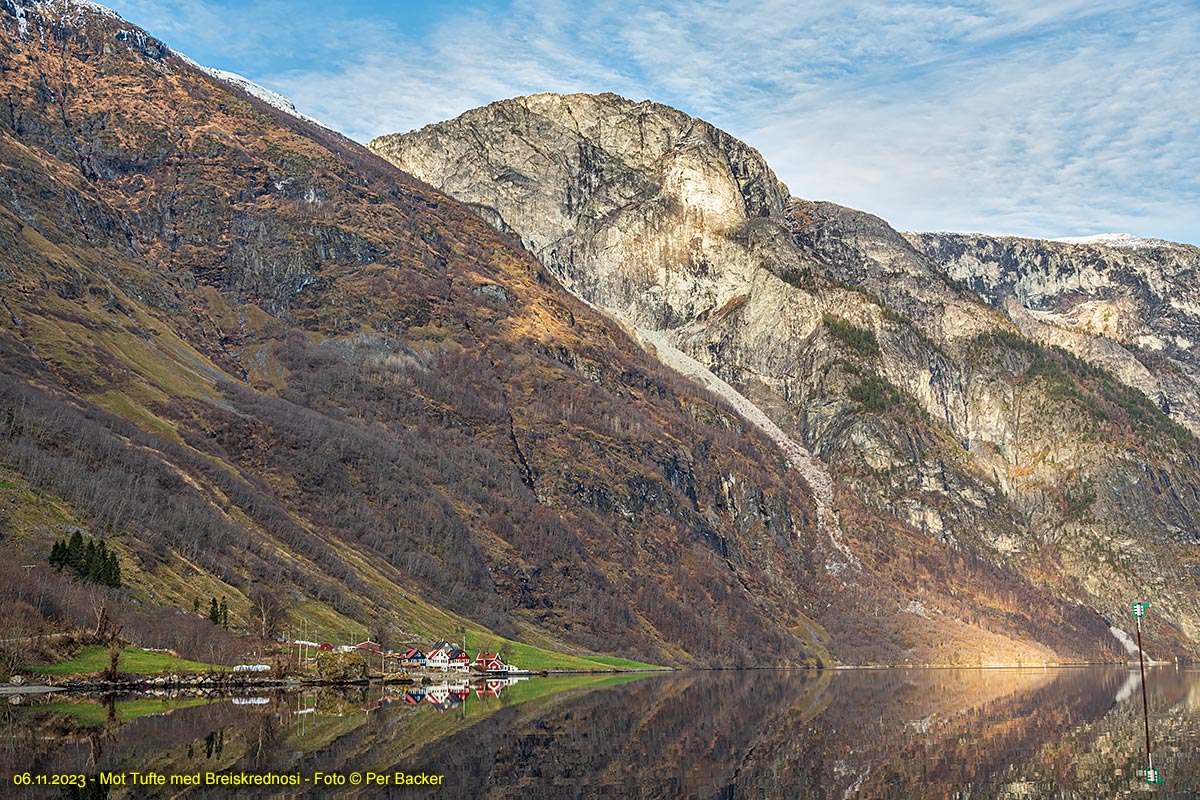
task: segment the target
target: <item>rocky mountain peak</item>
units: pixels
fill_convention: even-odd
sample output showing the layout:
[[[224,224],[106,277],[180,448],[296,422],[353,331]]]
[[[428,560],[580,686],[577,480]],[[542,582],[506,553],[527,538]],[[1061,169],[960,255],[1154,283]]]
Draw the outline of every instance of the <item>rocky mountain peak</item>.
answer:
[[[780,215],[788,192],[757,151],[702,120],[662,104],[627,99],[615,94],[567,94],[541,93],[497,102],[468,112],[449,122],[431,125],[413,133],[378,137],[369,146],[450,194],[463,191],[465,175],[450,168],[455,162],[482,162],[492,166],[497,195],[493,210],[515,199],[526,211],[504,221],[529,237],[536,249],[548,244],[537,237],[542,226],[530,223],[551,214],[562,223],[580,222],[644,198],[657,184],[676,191],[685,202],[695,226],[713,229],[733,228],[752,218]],[[561,194],[548,196],[533,190],[533,186],[561,186]]]
[[[1162,579],[1155,561],[1178,540],[1195,540],[1200,479],[1185,453],[1196,441],[1165,416],[1183,376],[1150,399],[1139,393],[1148,370],[1106,337],[1118,331],[1127,336],[1153,309],[1119,294],[1094,294],[1085,264],[1100,264],[1109,252],[1133,258],[1151,251],[1098,244],[1047,243],[1049,249],[1083,255],[1011,271],[990,255],[1008,246],[904,236],[878,217],[836,204],[791,198],[755,149],[679,111],[608,95],[540,95],[497,103],[409,134],[381,137],[370,144],[377,153],[465,203],[502,230],[512,231],[569,289],[627,326],[664,362],[724,396],[738,412],[778,442],[815,494],[828,570],[883,568],[871,552],[878,544],[843,506],[854,496],[880,516],[882,528],[913,532],[980,553],[1115,618],[1132,586]],[[1019,287],[1027,298],[1052,284],[1093,305],[1065,308],[1020,303],[1014,308],[989,286]],[[1194,594],[1173,594],[1170,613],[1183,638],[1200,643],[1200,608]],[[1147,281],[1173,282],[1177,269],[1138,268]],[[1098,547],[1125,554],[1101,569],[1090,554]],[[1158,477],[1154,493],[1139,489],[1148,468]],[[1091,270],[1107,286],[1118,270]],[[1114,532],[1137,529],[1133,539]]]
[[[579,295],[651,329],[669,328],[722,306],[748,282],[759,265],[753,251],[761,247],[789,250],[781,223],[787,192],[757,151],[702,120],[657,103],[632,101],[613,94],[540,94],[489,104],[452,120],[408,134],[380,137],[369,146],[407,171],[466,202],[502,230],[512,231]]]

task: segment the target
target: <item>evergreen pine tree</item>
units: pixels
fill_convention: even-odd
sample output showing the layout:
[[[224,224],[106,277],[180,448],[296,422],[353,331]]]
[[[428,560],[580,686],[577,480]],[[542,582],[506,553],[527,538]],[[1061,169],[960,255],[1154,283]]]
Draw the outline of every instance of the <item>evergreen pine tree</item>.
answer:
[[[59,539],[53,543],[48,558],[50,565],[60,572],[65,572],[84,581],[115,587],[121,587],[121,573],[119,560],[116,553],[109,550],[105,540],[84,539],[79,531],[75,531],[69,539]]]
[[[108,560],[107,544],[102,540],[97,544],[89,540],[89,557],[83,577],[87,582],[105,584],[105,572]]]
[[[107,557],[103,573],[103,582],[107,585],[116,588],[121,587],[121,570],[119,561],[115,553],[109,553]]]
[[[220,611],[217,598],[213,597],[210,602],[208,617],[213,624],[220,624]]]
[[[93,580],[93,568],[97,561],[98,556],[96,544],[94,539],[89,538],[84,548],[82,557],[75,571],[75,575],[85,580]]]
[[[220,609],[221,623],[222,627],[228,629],[229,626],[228,621],[228,606],[225,596],[221,597],[219,611]]]
[[[198,616],[200,607],[200,599],[198,598],[194,598],[193,609],[193,614]]]
[[[79,575],[84,562],[85,550],[82,534],[76,529],[72,535],[66,548],[64,565],[71,573]]]

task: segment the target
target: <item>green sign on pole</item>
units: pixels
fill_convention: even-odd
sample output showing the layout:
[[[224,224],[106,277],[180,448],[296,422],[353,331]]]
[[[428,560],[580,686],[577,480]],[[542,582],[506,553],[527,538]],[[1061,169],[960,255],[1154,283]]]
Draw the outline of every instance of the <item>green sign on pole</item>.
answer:
[[[1145,779],[1147,784],[1161,784],[1164,782],[1162,776],[1157,768],[1149,768],[1145,773]]]
[[[1132,603],[1132,612],[1134,617],[1139,618],[1145,617],[1146,611],[1149,607],[1149,603],[1144,601],[1136,601]]]

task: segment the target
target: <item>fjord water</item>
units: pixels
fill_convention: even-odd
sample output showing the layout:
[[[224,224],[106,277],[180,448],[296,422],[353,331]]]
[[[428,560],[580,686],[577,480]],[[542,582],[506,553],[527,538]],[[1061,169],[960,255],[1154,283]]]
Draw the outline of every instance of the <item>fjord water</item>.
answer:
[[[2,759],[4,785],[17,796],[61,796],[60,790],[13,788],[13,773],[97,775],[103,771],[198,775],[211,771],[301,776],[299,788],[257,790],[262,795],[331,796],[332,788],[311,783],[316,772],[347,777],[335,796],[494,797],[1028,798],[1196,797],[1200,784],[1200,671],[1168,667],[1149,670],[1147,680],[1155,757],[1166,778],[1162,786],[1148,787],[1137,772],[1145,764],[1141,693],[1137,671],[1113,668],[933,669],[840,671],[743,671],[561,677],[470,687],[366,687],[349,691],[285,692],[253,698],[131,698],[105,704],[59,698],[36,705],[6,707]],[[400,790],[350,782],[368,772],[443,774],[441,786]],[[169,787],[108,787],[111,797],[179,796],[181,789]],[[201,787],[181,793],[201,797],[247,796],[251,791]]]

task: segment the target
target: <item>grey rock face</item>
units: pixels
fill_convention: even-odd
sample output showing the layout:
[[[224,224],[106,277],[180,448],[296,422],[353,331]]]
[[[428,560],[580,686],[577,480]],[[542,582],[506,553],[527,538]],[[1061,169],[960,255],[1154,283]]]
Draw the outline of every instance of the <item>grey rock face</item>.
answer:
[[[381,137],[370,145],[398,165],[449,194],[467,200],[498,228],[512,231],[577,294],[600,306],[619,309],[640,325],[656,329],[671,328],[717,309],[750,283],[763,259],[796,258],[780,224],[787,192],[757,152],[710,125],[667,107],[647,102],[635,103],[613,95],[537,95],[479,108],[455,120],[404,136]]]
[[[1106,367],[1128,385],[1142,390],[1163,410],[1194,433],[1200,434],[1200,247],[1115,236],[1090,243],[943,233],[905,234],[916,249],[943,267],[949,277],[971,288],[1005,313],[1031,338],[1065,348],[1088,361]]]
[[[1163,556],[1200,543],[1200,477],[1191,439],[1159,421],[1141,422],[1149,440],[1131,440],[1125,412],[1154,417],[1116,383],[1060,361],[1025,338],[1063,346],[1109,368],[1129,386],[1153,379],[1152,397],[1190,423],[1189,366],[1176,356],[1200,336],[1188,327],[1168,344],[1167,331],[1196,300],[1169,287],[1196,270],[1185,252],[1172,271],[1127,259],[1083,274],[1063,259],[1010,275],[1017,256],[976,257],[968,247],[899,234],[879,218],[841,206],[793,199],[757,152],[710,125],[669,107],[607,95],[537,95],[500,102],[409,134],[380,137],[369,146],[405,170],[478,209],[493,225],[513,232],[571,291],[630,326],[666,360],[673,349],[683,354],[676,368],[691,375],[693,362],[748,401],[782,433],[821,458],[800,471],[832,507],[837,491],[848,492],[893,520],[946,542],[983,549],[1000,565],[1057,585],[1063,596],[1119,620],[1130,592],[1159,591],[1161,609],[1193,651],[1200,645],[1200,609],[1193,558],[1164,563]],[[855,530],[830,531],[827,565],[852,565]],[[1121,343],[1137,340],[1178,361],[1179,371],[1148,366]],[[1096,319],[1128,339],[1098,338],[1087,330]],[[1092,341],[1087,352],[1064,337],[1077,334]],[[1118,287],[1109,296],[1087,294],[1093,286]],[[1032,302],[1008,309],[1009,295]]]

